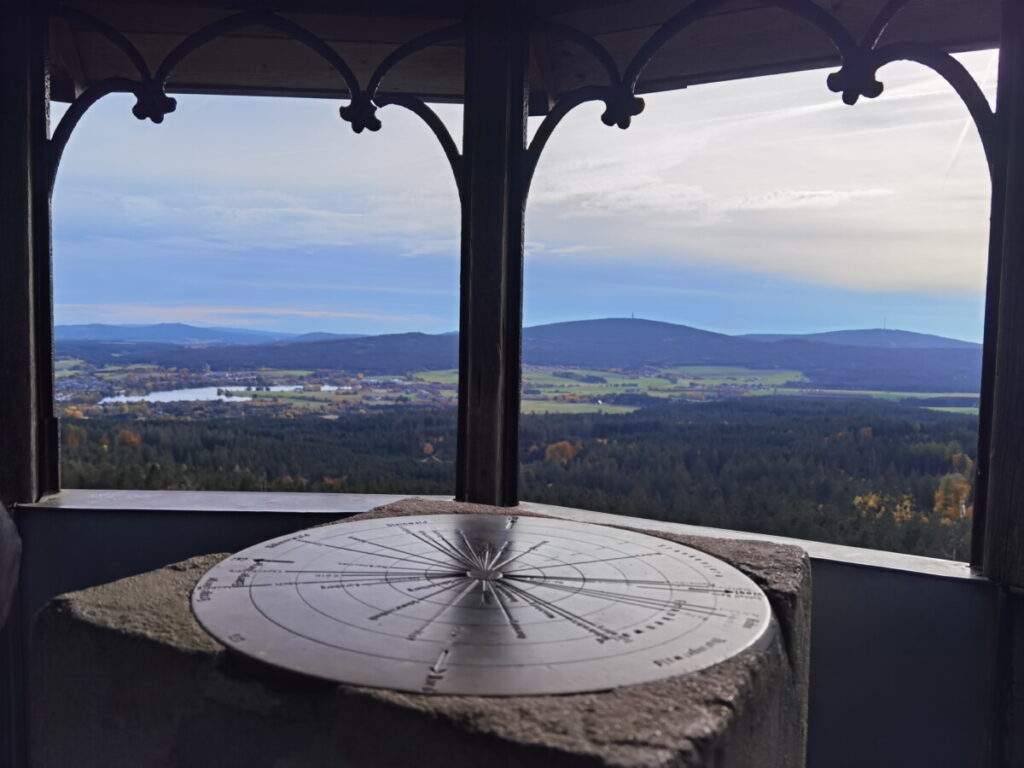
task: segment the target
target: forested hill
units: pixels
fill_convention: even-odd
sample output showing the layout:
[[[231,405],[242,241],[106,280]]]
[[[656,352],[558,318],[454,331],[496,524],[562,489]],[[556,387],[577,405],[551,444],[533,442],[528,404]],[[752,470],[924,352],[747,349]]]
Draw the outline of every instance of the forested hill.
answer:
[[[955,348],[884,348],[846,345],[794,339],[767,342],[709,332],[687,326],[645,320],[605,319],[552,324],[523,329],[523,361],[531,365],[637,370],[646,366],[715,365],[792,369],[802,372],[811,386],[822,388],[976,393],[980,382],[981,347]],[[169,344],[59,341],[57,353],[97,364],[152,364],[198,370],[207,366],[215,370],[250,369],[262,367],[297,369],[336,369],[378,374],[398,374],[426,370],[451,369],[457,366],[458,336],[453,334],[406,333],[355,338],[234,345],[195,348]]]
[[[862,330],[845,330],[806,334],[746,334],[740,338],[766,342],[789,340],[809,341],[850,346],[909,349],[914,348],[949,349],[980,349],[981,345],[977,343],[928,334],[917,333],[893,329],[866,329]]]
[[[198,370],[206,366],[216,370],[250,370],[262,367],[289,369],[330,369],[379,374],[402,374],[410,371],[448,369],[456,367],[458,355],[458,336],[453,334],[431,335],[420,333],[407,333],[365,337],[266,344],[226,345],[196,348],[170,344],[69,341],[57,342],[57,354],[85,360],[92,364],[149,364]]]

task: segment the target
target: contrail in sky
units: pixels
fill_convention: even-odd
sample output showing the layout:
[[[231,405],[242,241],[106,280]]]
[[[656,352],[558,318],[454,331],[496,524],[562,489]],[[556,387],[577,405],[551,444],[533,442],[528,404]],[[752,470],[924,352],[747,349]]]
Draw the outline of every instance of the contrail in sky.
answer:
[[[944,178],[948,179],[961,151],[968,134],[974,127],[974,123],[972,118],[968,116],[964,123],[963,127],[955,144],[945,172]],[[989,85],[992,76],[996,69],[998,62],[998,51],[993,51],[993,53],[986,71],[979,84],[983,90]]]

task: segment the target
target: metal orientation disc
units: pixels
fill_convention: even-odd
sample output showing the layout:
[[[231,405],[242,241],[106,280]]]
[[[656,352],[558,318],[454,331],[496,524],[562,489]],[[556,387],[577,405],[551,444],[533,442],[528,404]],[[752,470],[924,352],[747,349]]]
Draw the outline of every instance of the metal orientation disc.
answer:
[[[697,550],[653,536],[596,525],[546,518],[494,515],[424,515],[338,523],[270,540],[225,559],[202,577],[191,595],[194,613],[205,629],[228,647],[272,665],[334,681],[424,693],[471,695],[561,694],[606,689],[669,677],[709,667],[766,640],[774,630],[767,596],[736,568]]]

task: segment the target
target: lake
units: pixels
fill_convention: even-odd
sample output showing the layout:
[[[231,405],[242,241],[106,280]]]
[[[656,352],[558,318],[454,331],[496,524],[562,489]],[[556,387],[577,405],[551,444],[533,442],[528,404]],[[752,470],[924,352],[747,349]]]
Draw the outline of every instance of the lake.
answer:
[[[222,401],[235,400],[260,394],[267,391],[274,392],[293,392],[302,390],[302,386],[290,385],[275,385],[259,391],[250,391],[243,388],[235,389],[223,387],[208,387],[190,388],[152,392],[144,395],[120,395],[103,398],[99,404],[133,403],[142,402],[158,403],[210,401],[218,400]],[[320,387],[320,391],[350,391],[352,387],[325,385]],[[234,395],[224,395],[225,392],[237,393]]]

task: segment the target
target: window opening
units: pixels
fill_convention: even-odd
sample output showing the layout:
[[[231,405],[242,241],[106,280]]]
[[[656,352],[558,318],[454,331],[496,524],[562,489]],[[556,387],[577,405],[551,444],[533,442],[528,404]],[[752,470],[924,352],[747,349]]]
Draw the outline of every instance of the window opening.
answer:
[[[93,107],[75,131],[63,159],[54,194],[54,247],[57,378],[55,396],[62,423],[63,487],[198,490],[452,493],[457,365],[459,195],[443,152],[432,134],[412,114],[392,107],[380,135],[356,137],[339,121],[334,100],[181,96],[173,118],[158,126],[131,119],[131,96],[112,94]],[[443,105],[436,108],[457,138],[461,124],[461,109]]]
[[[533,181],[528,218],[520,493],[524,499],[639,516],[967,560],[973,508],[990,184],[982,143],[962,102],[942,79],[918,66],[896,63],[885,68],[886,95],[850,110],[824,87],[825,70],[723,83],[646,97],[646,111],[622,134],[600,124],[601,105],[585,105],[566,118],[551,138]],[[997,52],[987,50],[958,57],[993,98]]]

